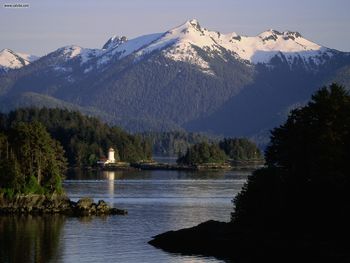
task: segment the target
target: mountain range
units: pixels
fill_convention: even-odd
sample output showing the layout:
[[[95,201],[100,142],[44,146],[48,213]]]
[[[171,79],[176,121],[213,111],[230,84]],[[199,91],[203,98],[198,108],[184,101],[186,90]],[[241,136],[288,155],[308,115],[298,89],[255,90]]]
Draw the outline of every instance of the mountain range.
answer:
[[[304,104],[316,89],[335,81],[350,88],[350,53],[324,47],[306,39],[299,32],[268,30],[252,37],[239,35],[235,33],[224,34],[204,28],[194,19],[163,33],[150,34],[130,39],[124,36],[113,36],[99,49],[84,48],[73,45],[63,47],[39,58],[28,55],[16,53],[8,49],[0,51],[0,110],[7,111],[18,107],[31,106],[61,107],[78,110],[91,115],[96,115],[111,123],[119,125],[131,131],[145,131],[184,130],[206,132],[228,136],[249,136],[260,142],[266,141],[269,130],[283,121],[290,110]]]

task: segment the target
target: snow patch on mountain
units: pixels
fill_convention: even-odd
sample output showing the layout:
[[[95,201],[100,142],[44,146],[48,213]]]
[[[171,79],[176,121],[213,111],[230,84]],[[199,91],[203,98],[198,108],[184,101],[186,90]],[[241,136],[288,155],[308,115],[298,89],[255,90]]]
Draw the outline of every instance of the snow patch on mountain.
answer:
[[[66,61],[76,58],[78,58],[81,60],[81,64],[83,64],[96,57],[102,54],[104,50],[96,49],[82,48],[82,47],[74,45],[70,45],[61,48],[56,51],[59,57],[60,56],[61,57]]]
[[[9,49],[4,49],[0,51],[0,69],[6,72],[10,69],[16,69],[28,65],[32,62],[38,59],[38,57],[37,56],[21,53],[17,53]]]
[[[164,55],[168,58],[169,58],[175,61],[181,61],[190,63],[194,65],[196,65],[204,72],[209,74],[214,75],[213,71],[210,68],[210,67],[209,63],[199,56],[197,52],[192,46],[193,45],[189,44],[184,43],[184,44],[176,46],[176,47],[164,51]]]
[[[98,61],[98,65],[100,66],[105,64],[109,62],[112,58],[116,58],[120,59],[125,57],[135,52],[148,45],[164,34],[160,33],[155,33],[157,34],[153,34],[141,36],[130,40],[127,40],[120,44],[116,46],[113,46],[107,49],[100,57]]]

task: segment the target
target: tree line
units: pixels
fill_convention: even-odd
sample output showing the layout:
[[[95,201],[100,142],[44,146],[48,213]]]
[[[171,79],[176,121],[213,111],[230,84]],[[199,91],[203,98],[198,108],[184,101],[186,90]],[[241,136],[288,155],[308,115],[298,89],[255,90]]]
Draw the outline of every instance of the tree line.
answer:
[[[109,146],[115,149],[116,159],[121,161],[132,162],[151,158],[152,154],[151,144],[138,135],[132,135],[117,127],[111,126],[94,117],[85,116],[78,112],[64,109],[32,108],[24,108],[9,112],[8,114],[0,114],[0,131],[7,131],[14,127],[20,123],[26,123],[37,122],[41,123],[52,137],[54,139],[60,142],[64,150],[69,166],[74,167],[90,166],[96,164],[97,160],[102,157],[106,157]]]
[[[193,145],[188,148],[185,154],[180,154],[178,159],[176,163],[190,165],[208,163],[223,163],[228,160],[241,161],[263,160],[261,152],[256,145],[252,142],[245,138],[225,138],[217,143],[202,142]]]
[[[13,125],[8,130],[0,129],[0,190],[10,196],[16,193],[36,193],[40,194],[57,192],[55,193],[62,193],[62,187],[61,182],[66,169],[67,163],[62,146],[58,141],[53,139],[41,123],[35,121],[30,123],[19,122]]]
[[[154,155],[161,156],[176,156],[186,153],[187,149],[191,146],[198,143],[205,142],[215,142],[219,139],[211,135],[206,134],[189,132],[183,131],[170,131],[168,132],[145,132],[140,134],[144,140],[148,140],[152,146],[152,151]]]

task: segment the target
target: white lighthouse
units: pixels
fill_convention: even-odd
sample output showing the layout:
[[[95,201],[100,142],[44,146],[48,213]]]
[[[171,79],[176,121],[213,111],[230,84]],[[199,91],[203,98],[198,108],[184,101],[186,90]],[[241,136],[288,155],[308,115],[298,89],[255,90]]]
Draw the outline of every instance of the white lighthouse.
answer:
[[[109,148],[108,154],[108,158],[107,163],[115,163],[115,152],[113,148]]]
[[[108,158],[103,158],[98,161],[97,162],[98,165],[100,165],[104,166],[110,164],[114,164],[116,163],[115,156],[115,150],[113,148],[109,148],[108,153]]]

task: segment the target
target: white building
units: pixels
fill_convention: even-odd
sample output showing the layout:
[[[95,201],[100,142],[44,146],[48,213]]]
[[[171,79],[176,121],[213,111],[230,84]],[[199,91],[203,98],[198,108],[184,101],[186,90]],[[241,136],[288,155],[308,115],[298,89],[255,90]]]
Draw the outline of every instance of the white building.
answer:
[[[109,148],[108,153],[108,159],[102,159],[97,162],[98,164],[103,165],[110,164],[114,164],[116,162],[115,157],[115,150],[113,148]]]
[[[115,152],[113,148],[109,148],[108,154],[108,158],[106,162],[107,164],[111,163],[115,163]]]

